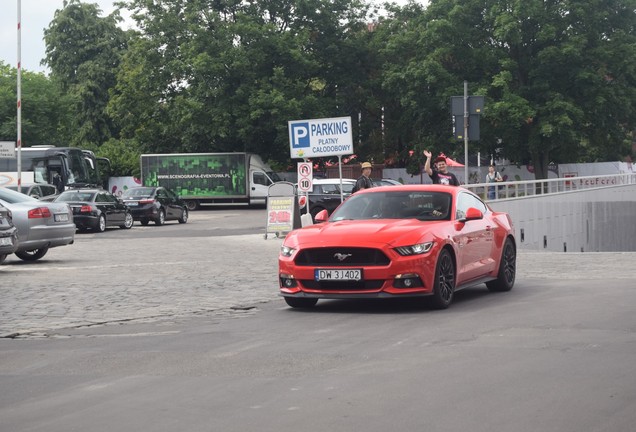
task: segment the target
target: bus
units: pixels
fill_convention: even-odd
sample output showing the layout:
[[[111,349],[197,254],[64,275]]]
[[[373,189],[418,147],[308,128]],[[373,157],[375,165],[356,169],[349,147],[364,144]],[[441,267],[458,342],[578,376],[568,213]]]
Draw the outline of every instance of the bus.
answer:
[[[23,182],[30,181],[37,183],[48,183],[56,186],[59,192],[71,187],[108,187],[108,180],[107,175],[110,170],[110,161],[105,158],[97,158],[92,151],[73,147],[37,146],[21,148],[21,169]],[[16,158],[0,158],[0,186],[11,184],[17,184],[17,148],[16,151]]]

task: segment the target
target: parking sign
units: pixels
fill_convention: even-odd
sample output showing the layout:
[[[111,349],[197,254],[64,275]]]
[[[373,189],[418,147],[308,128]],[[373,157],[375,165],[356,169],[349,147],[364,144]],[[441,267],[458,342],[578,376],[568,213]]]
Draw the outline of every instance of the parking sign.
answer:
[[[291,159],[300,158],[321,157],[343,155],[349,155],[354,153],[352,136],[351,117],[288,121]]]

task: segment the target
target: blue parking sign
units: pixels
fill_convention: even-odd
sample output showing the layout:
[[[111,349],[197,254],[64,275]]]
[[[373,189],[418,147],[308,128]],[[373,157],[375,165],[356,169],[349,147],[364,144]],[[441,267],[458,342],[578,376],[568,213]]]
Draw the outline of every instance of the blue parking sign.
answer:
[[[289,121],[288,125],[290,144],[290,154],[292,159],[297,158],[305,158],[345,155],[354,154],[353,146],[351,117],[334,118]]]
[[[297,149],[302,148],[306,148],[310,146],[309,125],[307,121],[302,123],[296,123],[291,125],[291,138],[292,148]]]

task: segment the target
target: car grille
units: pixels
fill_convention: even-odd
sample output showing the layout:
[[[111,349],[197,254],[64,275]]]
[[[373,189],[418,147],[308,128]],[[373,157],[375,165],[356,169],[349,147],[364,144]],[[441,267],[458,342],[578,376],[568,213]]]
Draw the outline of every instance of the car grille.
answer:
[[[338,291],[354,291],[375,290],[379,290],[382,286],[385,280],[368,280],[356,282],[357,281],[317,281],[310,279],[305,280],[300,280],[303,286],[309,289],[322,290],[327,291],[331,290]]]
[[[326,265],[338,267],[365,266],[387,266],[390,262],[389,258],[381,251],[377,249],[367,248],[341,247],[336,248],[315,248],[302,250],[295,259],[295,264],[299,266],[307,266]]]

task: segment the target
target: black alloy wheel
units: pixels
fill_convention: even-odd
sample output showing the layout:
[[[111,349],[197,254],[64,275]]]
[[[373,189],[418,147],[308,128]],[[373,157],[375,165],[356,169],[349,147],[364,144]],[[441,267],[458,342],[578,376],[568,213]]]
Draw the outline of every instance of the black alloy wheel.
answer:
[[[436,266],[432,299],[433,305],[436,309],[445,309],[449,307],[453,300],[456,280],[455,266],[451,254],[447,249],[443,249],[440,253]]]
[[[493,292],[501,292],[510,291],[514,285],[516,274],[516,249],[514,244],[510,238],[507,238],[504,245],[500,262],[498,275],[497,279],[486,283],[488,289]]]

